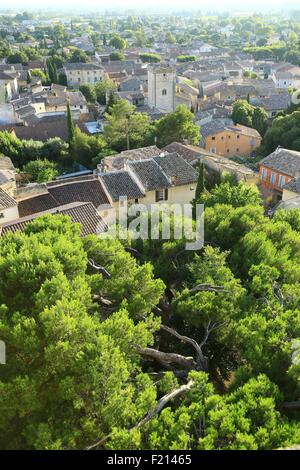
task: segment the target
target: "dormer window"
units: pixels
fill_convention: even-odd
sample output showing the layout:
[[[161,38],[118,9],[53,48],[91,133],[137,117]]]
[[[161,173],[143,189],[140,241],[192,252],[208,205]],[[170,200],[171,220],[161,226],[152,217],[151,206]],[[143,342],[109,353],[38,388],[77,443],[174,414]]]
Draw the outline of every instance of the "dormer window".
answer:
[[[165,89],[162,90],[162,95],[165,95],[163,96],[167,95],[167,90]]]

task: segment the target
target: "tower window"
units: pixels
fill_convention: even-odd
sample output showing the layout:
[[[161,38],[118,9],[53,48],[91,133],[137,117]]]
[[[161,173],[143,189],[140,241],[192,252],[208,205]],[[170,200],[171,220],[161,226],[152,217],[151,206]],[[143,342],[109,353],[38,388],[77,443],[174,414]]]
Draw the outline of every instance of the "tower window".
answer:
[[[165,89],[162,90],[162,95],[167,95],[167,90]]]

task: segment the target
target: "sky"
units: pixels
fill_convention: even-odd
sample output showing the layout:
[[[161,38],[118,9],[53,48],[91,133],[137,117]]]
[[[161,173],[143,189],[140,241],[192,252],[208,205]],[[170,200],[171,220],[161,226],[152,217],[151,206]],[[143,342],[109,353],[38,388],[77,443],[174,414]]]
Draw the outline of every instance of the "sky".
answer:
[[[27,0],[25,3],[24,0],[1,0],[0,4],[0,8],[16,9],[21,11],[28,10],[41,10],[41,5],[45,4],[44,9],[47,10],[47,4],[51,6],[51,10],[58,9],[67,9],[81,11],[89,11],[94,10],[103,11],[107,10],[122,11],[129,9],[146,10],[154,12],[168,12],[184,10],[225,11],[229,10],[234,11],[260,11],[271,10],[299,9],[299,0],[263,0],[251,0],[247,2],[237,2],[237,0],[143,0],[83,0],[63,0],[52,0],[48,3],[39,0]]]

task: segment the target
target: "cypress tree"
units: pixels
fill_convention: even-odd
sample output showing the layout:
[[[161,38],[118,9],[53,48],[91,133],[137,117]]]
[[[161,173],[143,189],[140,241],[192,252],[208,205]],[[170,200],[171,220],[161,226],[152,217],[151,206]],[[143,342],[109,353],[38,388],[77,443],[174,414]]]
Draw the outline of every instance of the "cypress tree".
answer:
[[[73,120],[71,112],[69,102],[67,105],[67,116],[68,134],[68,141],[70,146],[71,144],[71,143],[73,140],[75,132],[75,129]]]
[[[59,83],[59,79],[56,65],[53,61],[52,59],[52,63],[53,77],[53,83],[59,84],[57,83]]]
[[[195,201],[197,202],[205,188],[205,184],[204,167],[204,163],[202,162],[200,162],[198,168],[198,179],[195,194]]]
[[[49,76],[50,83],[54,83],[54,73],[52,61],[51,59],[48,59],[47,62],[48,77]]]

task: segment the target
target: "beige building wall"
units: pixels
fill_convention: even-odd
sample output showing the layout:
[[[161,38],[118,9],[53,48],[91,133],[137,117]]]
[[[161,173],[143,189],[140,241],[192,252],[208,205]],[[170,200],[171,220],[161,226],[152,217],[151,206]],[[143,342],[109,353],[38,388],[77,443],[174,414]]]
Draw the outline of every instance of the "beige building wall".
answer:
[[[283,189],[282,196],[282,200],[284,201],[298,197],[299,197],[299,194],[295,192],[285,189]]]
[[[0,226],[5,223],[19,218],[18,206],[16,204],[15,206],[2,210],[0,210]]]
[[[78,88],[84,84],[89,84],[91,85],[103,80],[105,77],[105,72],[103,69],[89,70],[83,70],[80,69],[76,70],[66,70],[67,82],[69,87]]]

